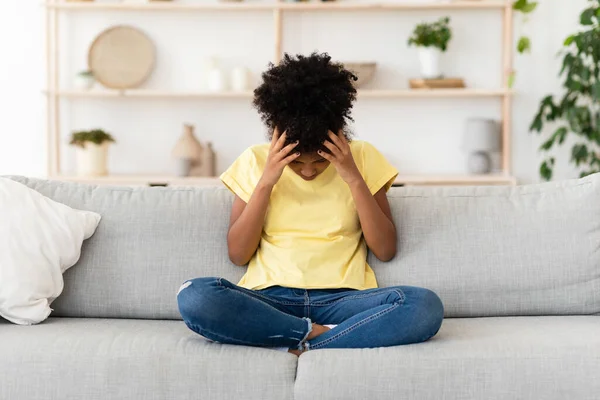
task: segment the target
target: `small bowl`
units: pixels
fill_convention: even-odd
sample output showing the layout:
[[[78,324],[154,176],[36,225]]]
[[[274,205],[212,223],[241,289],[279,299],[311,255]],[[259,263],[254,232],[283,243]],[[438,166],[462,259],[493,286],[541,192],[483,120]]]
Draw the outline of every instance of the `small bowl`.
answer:
[[[344,64],[345,68],[353,72],[359,79],[354,83],[354,87],[358,88],[370,82],[373,77],[375,73],[377,64],[373,62],[346,62]]]

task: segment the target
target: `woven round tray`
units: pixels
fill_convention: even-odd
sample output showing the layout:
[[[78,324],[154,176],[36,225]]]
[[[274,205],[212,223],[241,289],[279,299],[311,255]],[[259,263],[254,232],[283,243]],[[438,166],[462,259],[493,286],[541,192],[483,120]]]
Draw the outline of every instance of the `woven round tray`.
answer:
[[[134,27],[126,26],[115,26],[104,31],[93,41],[88,54],[88,65],[96,80],[106,87],[116,89],[128,89],[137,87],[146,81],[154,69],[155,61],[155,47],[151,40],[142,32]]]

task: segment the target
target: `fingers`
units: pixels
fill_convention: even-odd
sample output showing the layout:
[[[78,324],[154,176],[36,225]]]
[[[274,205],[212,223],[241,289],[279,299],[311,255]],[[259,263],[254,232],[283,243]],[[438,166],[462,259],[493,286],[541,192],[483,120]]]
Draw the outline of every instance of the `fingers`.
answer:
[[[325,141],[324,144],[324,145],[332,154],[335,158],[340,158],[343,156],[342,152],[336,145],[329,141]]]
[[[334,134],[332,131],[328,131],[328,135],[330,139],[342,152],[342,153],[346,154],[349,148],[347,139],[343,135],[343,131],[340,130],[338,134]]]
[[[291,155],[288,156],[281,161],[285,164],[283,165],[287,165],[299,157],[301,153],[300,152],[296,152]]]
[[[335,157],[333,155],[327,154],[325,151],[319,150],[316,152],[322,157],[328,161],[332,163],[335,161]]]
[[[274,129],[270,145],[272,145],[269,147],[273,148],[278,140],[280,135],[278,127],[276,126]]]
[[[339,137],[331,131],[329,129],[328,134],[328,136],[333,143],[339,148],[341,149],[343,144]]]
[[[295,142],[290,144],[285,147],[277,153],[277,156],[281,158],[285,158],[299,143],[299,141],[297,141]]]
[[[278,152],[282,149],[284,144],[285,144],[286,137],[287,135],[285,131],[279,136],[279,137],[276,142],[272,149],[273,149],[273,152]]]

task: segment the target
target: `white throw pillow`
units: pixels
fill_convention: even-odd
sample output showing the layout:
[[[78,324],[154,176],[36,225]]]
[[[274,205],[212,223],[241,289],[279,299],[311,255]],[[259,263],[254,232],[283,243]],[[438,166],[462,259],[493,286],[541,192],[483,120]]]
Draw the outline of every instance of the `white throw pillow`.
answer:
[[[63,289],[63,273],[78,261],[83,241],[93,235],[100,221],[101,216],[93,212],[76,210],[52,200],[20,183],[4,178],[0,178],[0,316],[16,324],[29,325],[41,322],[47,318],[51,312],[50,303],[59,296]]]

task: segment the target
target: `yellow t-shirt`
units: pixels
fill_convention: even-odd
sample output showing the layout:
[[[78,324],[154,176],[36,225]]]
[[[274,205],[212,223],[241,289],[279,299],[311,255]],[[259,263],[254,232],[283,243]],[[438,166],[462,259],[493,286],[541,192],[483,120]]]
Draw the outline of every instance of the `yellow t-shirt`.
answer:
[[[338,174],[334,166],[330,165],[312,181],[306,181],[287,167],[272,192],[259,247],[249,263],[246,273],[237,285],[257,290],[276,285],[287,287],[308,289],[327,288],[350,288],[362,290],[377,287],[376,275],[367,263],[367,247],[363,237],[358,215],[349,187]],[[250,147],[221,176],[221,180],[229,189],[247,203],[263,172],[269,149],[269,143]],[[382,188],[389,189],[398,172],[370,143],[356,140],[349,143],[356,163],[372,194],[376,193]]]

